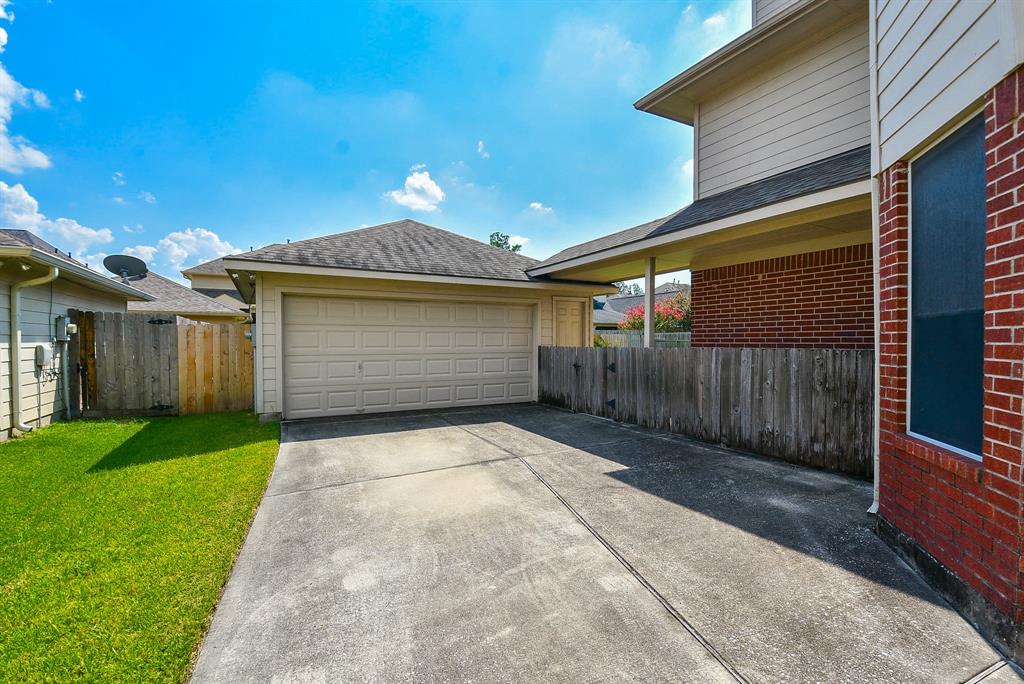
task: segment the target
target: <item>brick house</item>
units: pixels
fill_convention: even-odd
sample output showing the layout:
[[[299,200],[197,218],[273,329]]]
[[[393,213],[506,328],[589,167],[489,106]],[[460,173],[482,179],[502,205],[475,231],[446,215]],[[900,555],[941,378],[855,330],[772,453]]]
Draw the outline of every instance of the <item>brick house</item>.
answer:
[[[1024,5],[1011,0],[988,3],[961,2],[939,8],[911,2],[871,2],[873,137],[873,175],[877,182],[879,293],[879,370],[877,378],[880,438],[876,482],[880,533],[984,631],[1019,661],[1024,654],[1024,591],[1022,453],[1024,374],[1024,193]]]
[[[752,0],[753,28],[639,100],[636,108],[694,127],[694,201],[674,214],[568,248],[530,269],[531,275],[607,282],[644,276],[651,293],[655,274],[687,268],[692,271],[693,344],[703,346],[876,348],[876,421],[875,511],[879,533],[983,632],[1019,662],[1024,656],[1024,407],[1024,2],[1014,0],[920,2],[906,0]]]
[[[563,250],[529,271],[533,275],[607,282],[645,276],[651,293],[655,274],[691,269],[694,346],[872,348],[874,341],[870,151],[869,42],[867,5],[861,0],[753,0],[753,28],[639,100],[636,108],[694,128],[693,202],[673,214]]]

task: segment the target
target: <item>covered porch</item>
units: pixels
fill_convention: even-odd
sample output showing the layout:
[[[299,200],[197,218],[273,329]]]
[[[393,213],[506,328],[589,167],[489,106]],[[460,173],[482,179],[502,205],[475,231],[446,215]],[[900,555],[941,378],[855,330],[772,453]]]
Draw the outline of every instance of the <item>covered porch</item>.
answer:
[[[694,346],[725,346],[873,348],[873,309],[872,228],[868,149],[861,148],[694,202],[674,214],[563,250],[529,271],[533,276],[601,282],[645,279],[645,346],[653,346],[655,276],[690,268],[693,274]]]

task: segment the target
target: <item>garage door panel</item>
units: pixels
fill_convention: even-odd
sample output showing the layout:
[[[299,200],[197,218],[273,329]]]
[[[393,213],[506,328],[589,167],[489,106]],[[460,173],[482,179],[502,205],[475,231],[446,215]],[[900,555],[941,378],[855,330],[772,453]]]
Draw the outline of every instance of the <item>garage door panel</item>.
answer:
[[[533,366],[532,307],[515,305],[426,302],[286,296],[283,305],[285,414],[291,418],[515,401],[530,401],[533,393]]]
[[[395,304],[394,315],[396,321],[403,322],[421,322],[423,319],[423,304],[419,303],[407,303],[399,302]]]
[[[326,373],[325,377],[327,381],[335,381],[340,380],[351,381],[357,377],[357,361],[328,361],[326,364]]]

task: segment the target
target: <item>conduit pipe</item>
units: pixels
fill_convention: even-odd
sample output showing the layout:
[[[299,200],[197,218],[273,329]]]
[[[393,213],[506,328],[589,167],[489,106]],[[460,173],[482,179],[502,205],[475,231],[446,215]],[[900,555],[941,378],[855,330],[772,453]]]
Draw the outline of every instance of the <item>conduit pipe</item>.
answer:
[[[33,428],[21,422],[21,402],[20,379],[21,345],[20,314],[20,291],[24,288],[47,284],[57,279],[59,275],[59,269],[54,266],[50,266],[46,275],[13,283],[10,289],[10,332],[9,336],[10,368],[11,424],[12,429],[25,433],[30,432]]]

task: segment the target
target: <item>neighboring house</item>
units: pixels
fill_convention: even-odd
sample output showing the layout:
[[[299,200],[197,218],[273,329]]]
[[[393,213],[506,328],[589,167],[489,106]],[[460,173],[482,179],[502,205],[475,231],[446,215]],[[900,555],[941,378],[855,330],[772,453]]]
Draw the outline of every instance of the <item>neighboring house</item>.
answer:
[[[625,318],[625,314],[631,309],[644,303],[644,295],[617,295],[602,295],[594,297],[594,304],[593,321],[595,330],[606,330],[617,329],[619,323]],[[655,289],[655,301],[669,301],[681,292],[688,295],[690,291],[690,285],[673,282],[662,284]]]
[[[593,326],[596,331],[617,329],[618,325],[625,317],[623,313],[614,310],[609,307],[607,302],[607,298],[600,296],[594,298],[592,315],[593,321]]]
[[[607,299],[605,308],[623,314],[636,307],[645,303],[645,295],[611,295]],[[681,292],[690,295],[690,285],[675,283],[666,283],[655,288],[655,302],[670,301]]]
[[[0,439],[41,426],[63,417],[68,403],[69,374],[78,371],[67,367],[65,352],[67,309],[124,312],[129,302],[148,301],[150,295],[94,271],[42,239],[24,230],[0,230],[0,321],[0,345],[2,352],[0,379]],[[16,382],[12,382],[10,369],[17,368]],[[11,345],[12,338],[21,342]]]
[[[911,0],[753,0],[754,28],[641,99],[636,108],[694,126],[694,202],[673,215],[566,249],[527,271],[533,276],[607,281],[646,276],[649,303],[655,274],[691,268],[694,346],[875,348],[878,448],[875,495],[879,533],[977,625],[1019,661],[1024,655],[1024,261],[1024,2],[1005,0],[922,2]]]
[[[233,307],[242,302],[241,296],[225,269],[223,258],[218,258],[181,271],[181,274],[190,281],[190,288],[227,306]]]
[[[575,346],[592,345],[591,299],[594,294],[614,292],[613,286],[591,282],[561,282],[527,273],[537,260],[411,220],[403,220],[368,228],[268,247],[223,258],[223,264],[247,304],[255,305],[256,385],[255,403],[258,414],[295,418],[536,400],[538,346],[555,344]]]
[[[224,297],[231,305],[227,305],[196,290],[191,289],[151,271],[139,277],[131,278],[127,284],[152,296],[152,301],[129,302],[127,311],[179,316],[201,322],[222,323],[246,321],[250,316],[241,310],[245,305],[238,299],[231,297]]]

